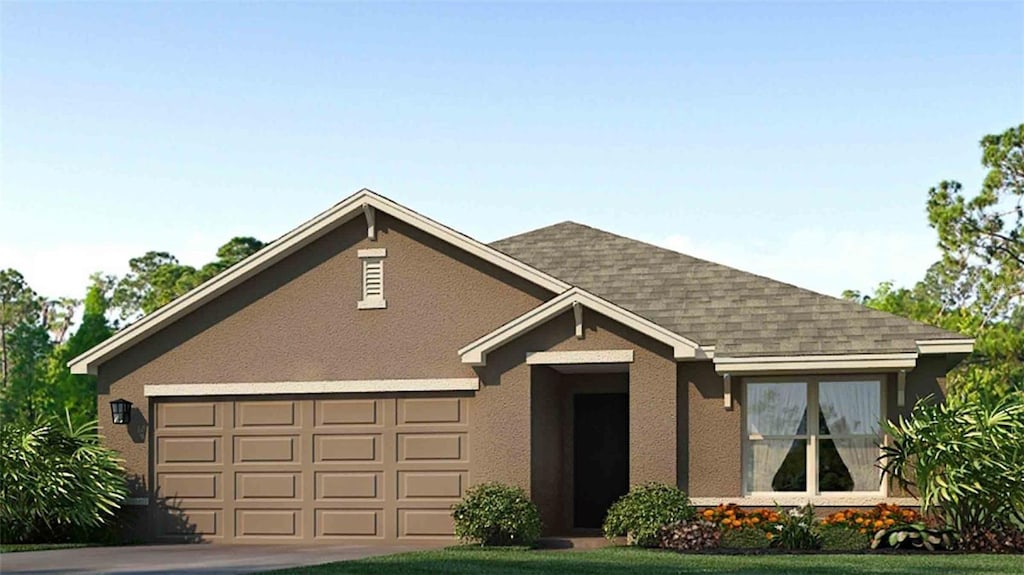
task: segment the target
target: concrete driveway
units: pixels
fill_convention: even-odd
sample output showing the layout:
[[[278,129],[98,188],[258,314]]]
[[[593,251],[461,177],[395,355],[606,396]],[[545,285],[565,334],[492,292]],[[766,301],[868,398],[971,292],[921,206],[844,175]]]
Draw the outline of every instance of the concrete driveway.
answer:
[[[157,545],[87,548],[29,552],[7,553],[0,555],[0,573],[44,575],[53,574],[97,574],[101,573],[190,575],[195,574],[239,574],[306,566],[411,551],[420,547],[337,545],[232,545],[191,544],[187,545]]]

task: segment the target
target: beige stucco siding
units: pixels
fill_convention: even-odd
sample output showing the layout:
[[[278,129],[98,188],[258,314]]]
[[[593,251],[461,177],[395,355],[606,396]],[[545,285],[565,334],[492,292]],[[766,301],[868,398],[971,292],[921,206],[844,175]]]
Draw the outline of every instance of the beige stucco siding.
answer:
[[[741,410],[737,407],[730,411],[723,408],[723,378],[716,373],[711,362],[693,362],[678,364],[679,385],[684,403],[679,409],[684,413],[680,418],[687,421],[688,436],[679,438],[688,450],[689,467],[685,476],[680,478],[679,485],[693,497],[738,497],[742,491],[741,460]],[[734,399],[739,395],[734,389]]]
[[[98,387],[101,415],[109,412],[108,401],[116,397],[128,398],[139,410],[128,430],[109,426],[109,415],[99,418],[108,444],[121,451],[130,472],[139,478],[140,485],[148,485],[146,422],[153,420],[143,390],[144,384],[237,383],[253,382],[475,377],[473,369],[461,363],[456,349],[554,295],[382,213],[377,213],[377,241],[367,240],[365,221],[359,218],[343,225],[289,257],[101,366]],[[387,248],[384,267],[386,310],[358,310],[362,268],[356,251],[373,247]],[[489,430],[503,438],[501,427]],[[493,399],[501,404],[500,392]]]

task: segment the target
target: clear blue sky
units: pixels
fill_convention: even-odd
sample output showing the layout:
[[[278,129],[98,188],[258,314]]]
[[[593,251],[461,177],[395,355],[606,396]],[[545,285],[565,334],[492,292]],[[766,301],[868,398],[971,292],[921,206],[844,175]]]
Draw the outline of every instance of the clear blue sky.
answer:
[[[360,188],[369,187],[485,242],[569,218],[833,294],[847,287],[867,289],[883,279],[912,283],[937,256],[923,210],[927,188],[948,177],[976,190],[980,175],[978,139],[1024,121],[1024,5],[1017,3],[563,5],[154,4],[6,3],[2,4],[0,267],[17,266],[41,293],[80,296],[91,271],[124,273],[128,257],[159,248],[199,266],[233,234],[271,239]]]

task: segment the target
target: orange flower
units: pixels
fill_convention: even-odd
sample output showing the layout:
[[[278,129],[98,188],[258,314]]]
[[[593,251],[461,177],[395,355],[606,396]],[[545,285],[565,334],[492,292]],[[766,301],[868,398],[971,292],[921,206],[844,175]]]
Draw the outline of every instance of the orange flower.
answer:
[[[704,511],[703,514],[705,517],[711,517],[714,515],[714,511],[710,509],[708,509]]]
[[[731,520],[727,518],[721,522],[723,526],[724,525],[727,526],[731,524]]]
[[[874,523],[874,527],[877,528],[882,528],[885,524],[885,522],[881,520],[876,520]]]
[[[864,528],[862,528],[858,531],[862,534],[866,534],[867,532],[868,531]]]
[[[766,534],[766,538],[769,540],[773,539],[773,534],[769,532],[767,533]]]

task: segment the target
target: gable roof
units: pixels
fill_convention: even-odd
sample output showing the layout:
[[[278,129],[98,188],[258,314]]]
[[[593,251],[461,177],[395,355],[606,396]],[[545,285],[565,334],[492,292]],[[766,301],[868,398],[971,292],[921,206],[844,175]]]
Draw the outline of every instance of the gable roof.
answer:
[[[363,189],[292,230],[234,266],[118,332],[113,336],[68,362],[72,374],[96,374],[99,365],[110,358],[276,263],[342,224],[354,218],[364,216],[366,209],[379,210],[495,265],[557,294],[571,288],[567,283],[390,200],[367,189]]]
[[[962,351],[969,346],[964,336],[850,302],[572,222],[563,222],[491,243],[497,249],[565,281],[586,290],[674,332],[695,339],[702,347],[714,346],[715,357],[737,357],[926,352],[918,343],[924,340],[956,340],[960,348],[940,347],[950,351]]]
[[[565,292],[501,326],[462,348],[458,352],[464,363],[478,366],[486,364],[486,354],[557,316],[578,305],[593,310],[672,348],[673,358],[678,359],[692,359],[702,355],[699,344],[649,320],[605,300],[578,287],[573,287]],[[577,316],[578,326],[582,318]]]

